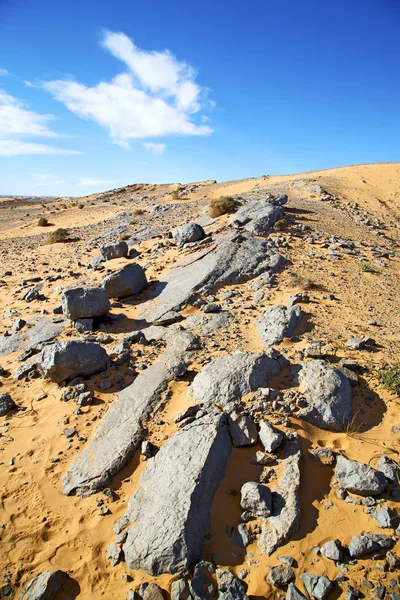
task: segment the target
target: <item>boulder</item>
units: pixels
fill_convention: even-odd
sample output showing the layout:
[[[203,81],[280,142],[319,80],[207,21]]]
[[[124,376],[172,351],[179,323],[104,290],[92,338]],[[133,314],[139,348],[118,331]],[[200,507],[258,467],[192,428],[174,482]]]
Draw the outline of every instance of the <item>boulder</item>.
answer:
[[[269,517],[272,509],[272,499],[270,490],[267,486],[254,482],[246,482],[241,489],[241,499],[240,504],[242,509],[250,513],[254,517]]]
[[[0,396],[0,416],[4,416],[6,415],[13,410],[17,409],[17,406],[11,397],[9,393],[1,393]]]
[[[148,285],[145,273],[142,267],[137,264],[130,264],[117,271],[105,277],[102,281],[102,286],[105,290],[110,298],[124,298],[142,292]]]
[[[100,251],[102,258],[106,261],[117,258],[126,258],[128,255],[128,251],[129,251],[127,243],[124,241],[120,241],[116,242],[112,242],[104,244],[100,246]]]
[[[190,585],[190,589],[191,595],[194,600],[212,600],[215,595],[216,587],[210,576],[215,572],[215,568],[213,564],[207,561],[202,560],[195,566],[193,576]]]
[[[377,470],[381,471],[392,484],[396,485],[396,486],[400,484],[400,466],[393,460],[389,457],[384,454],[379,458],[377,465]]]
[[[236,351],[229,355],[222,356],[211,361],[203,367],[202,371],[196,375],[192,383],[190,390],[197,402],[209,405],[217,403],[223,406],[240,399],[245,395],[261,387],[266,387],[271,379],[280,373],[279,363],[265,354]]]
[[[278,205],[272,203],[268,200],[253,200],[238,210],[230,220],[230,225],[237,228],[243,228],[253,234],[260,236],[267,236],[270,230],[276,222],[284,216],[284,210]]]
[[[37,576],[28,583],[21,595],[21,600],[56,600],[58,593],[61,592],[62,588],[69,578],[67,574],[60,570],[55,570],[53,571],[47,571]]]
[[[175,379],[175,372],[187,368],[182,353],[175,353],[167,351],[154,363],[150,367],[139,374],[131,385],[120,392],[98,427],[93,437],[81,455],[75,458],[63,479],[63,492],[67,495],[75,491],[79,495],[83,496],[92,494],[101,489],[111,481],[112,476],[120,470],[131,458],[134,452],[139,446],[144,436],[144,424],[160,401],[162,392],[167,388],[169,382]]]
[[[281,588],[285,588],[289,583],[293,582],[295,578],[295,574],[292,568],[288,566],[280,565],[271,568],[267,578],[269,582],[276,587]]]
[[[226,415],[220,413],[213,415],[206,415],[183,428],[163,444],[156,456],[150,461],[140,478],[139,486],[130,498],[127,515],[133,524],[128,531],[128,536],[123,548],[128,567],[132,569],[142,569],[153,575],[184,572],[200,559],[203,551],[204,538],[210,523],[210,509],[213,498],[224,475],[231,449],[231,444],[226,421]]]
[[[298,412],[297,416],[323,429],[331,431],[343,431],[347,424],[352,418],[353,414],[351,386],[346,377],[337,369],[324,360],[318,359],[304,363],[298,377],[301,391],[304,395],[307,406]]]
[[[145,600],[165,600],[165,597],[163,592],[161,588],[154,583],[150,582],[146,587],[143,594],[142,599]]]
[[[110,361],[105,350],[98,344],[92,342],[80,341],[63,341],[51,344],[45,347],[40,354],[40,368],[46,378],[58,383],[80,376],[86,377],[107,369],[110,365]]]
[[[275,451],[282,444],[284,437],[282,433],[275,428],[267,421],[263,419],[260,424],[259,438],[266,452],[271,453]]]
[[[85,319],[97,317],[103,317],[108,314],[110,307],[110,303],[106,292],[103,288],[91,286],[93,287],[81,287],[65,290],[61,297],[63,313],[65,317],[72,320]]]
[[[360,536],[353,536],[348,547],[348,552],[352,558],[359,558],[374,552],[378,552],[381,548],[379,544],[373,540],[370,536],[364,534]]]
[[[338,540],[331,540],[322,545],[320,550],[321,554],[327,558],[334,561],[341,561],[343,558],[343,550],[341,542]]]
[[[366,464],[356,461],[348,459],[341,455],[339,455],[336,462],[335,475],[338,482],[345,490],[363,496],[378,496],[383,493],[388,483],[387,479],[383,473]]]
[[[258,334],[265,347],[269,347],[273,345],[281,342],[284,338],[288,338],[293,336],[304,318],[305,314],[302,310],[299,305],[295,305],[290,308],[282,305],[278,305],[266,310],[262,316],[255,321]]]
[[[174,240],[177,244],[180,247],[187,243],[196,242],[204,237],[205,233],[202,227],[196,223],[192,222],[193,223],[188,223],[176,228],[172,232],[172,236]]]
[[[253,445],[257,443],[258,435],[257,428],[252,418],[246,415],[239,414],[233,411],[229,416],[229,432],[231,436],[233,445],[236,447],[240,447]]]
[[[332,583],[326,575],[318,576],[314,574],[309,573],[305,573],[299,576],[303,581],[310,598],[314,598],[316,600],[325,600],[328,596],[333,587],[333,581]]]
[[[191,600],[189,585],[184,578],[173,581],[171,585],[170,596],[171,600]]]
[[[308,600],[298,589],[293,583],[289,583],[286,594],[285,600]]]
[[[233,574],[228,571],[218,568],[220,569],[216,569],[217,583],[218,590],[219,594],[218,596],[218,600],[248,600],[245,589],[243,583],[236,578]]]

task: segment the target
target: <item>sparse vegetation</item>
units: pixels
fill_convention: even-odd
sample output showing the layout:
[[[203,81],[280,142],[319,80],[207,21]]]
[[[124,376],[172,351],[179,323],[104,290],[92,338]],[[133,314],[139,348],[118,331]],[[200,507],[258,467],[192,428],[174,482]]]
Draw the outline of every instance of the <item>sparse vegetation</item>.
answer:
[[[52,244],[53,243],[58,243],[66,241],[69,239],[69,233],[67,229],[59,228],[49,234],[48,239],[48,243]]]
[[[132,210],[132,216],[139,216],[145,214],[146,211],[144,209],[138,208],[136,208]]]
[[[359,413],[359,411],[357,411],[349,422],[346,424],[345,428],[345,432],[349,437],[355,436],[360,433],[361,429],[365,422],[357,423],[357,416]]]
[[[125,241],[126,240],[130,239],[131,238],[131,234],[129,233],[125,233],[121,236],[121,240]]]
[[[171,198],[175,200],[179,200],[180,198],[179,194],[185,189],[181,186],[180,186],[174,190],[171,193],[170,191]]]
[[[84,208],[84,204],[79,204],[78,207],[79,209],[83,209]]]
[[[310,289],[314,287],[314,282],[309,278],[295,272],[290,272],[289,275],[289,285],[291,285],[291,287],[297,287],[305,289],[305,290]]]
[[[369,262],[365,261],[361,261],[360,263],[360,267],[361,271],[365,272],[374,273],[375,271],[373,267]]]
[[[380,371],[379,376],[380,374],[380,382],[388,389],[394,393],[398,396],[400,396],[400,367],[390,366],[385,369]]]
[[[48,219],[44,217],[40,217],[38,220],[38,221],[37,225],[41,227],[45,227],[49,225]]]
[[[208,213],[211,218],[215,218],[227,213],[233,212],[236,206],[236,202],[232,197],[228,196],[224,196],[219,198],[210,200],[208,206]]]

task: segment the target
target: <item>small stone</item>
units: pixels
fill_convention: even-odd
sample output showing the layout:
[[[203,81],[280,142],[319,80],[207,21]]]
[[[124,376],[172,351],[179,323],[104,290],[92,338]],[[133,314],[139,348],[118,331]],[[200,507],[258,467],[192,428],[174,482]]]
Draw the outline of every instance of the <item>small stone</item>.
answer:
[[[287,566],[277,566],[270,569],[268,576],[268,581],[276,587],[281,588],[286,587],[290,583],[294,581],[295,575],[293,569]]]

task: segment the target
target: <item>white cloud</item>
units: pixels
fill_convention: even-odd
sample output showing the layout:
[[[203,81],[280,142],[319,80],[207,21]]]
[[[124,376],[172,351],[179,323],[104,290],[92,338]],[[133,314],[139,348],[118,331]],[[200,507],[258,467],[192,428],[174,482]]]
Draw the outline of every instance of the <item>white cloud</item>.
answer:
[[[0,68],[0,76],[8,76],[9,74],[8,70],[3,68]]]
[[[81,152],[73,150],[67,150],[44,144],[35,143],[23,141],[22,140],[10,139],[4,138],[6,139],[0,139],[0,156],[36,155],[40,155],[61,154],[65,155],[70,154],[81,154]]]
[[[33,187],[41,187],[50,185],[50,186],[63,184],[65,181],[58,176],[59,175],[51,174],[33,173],[32,175],[34,179]]]
[[[112,140],[123,147],[128,147],[128,142],[133,139],[151,138],[170,135],[208,135],[213,132],[209,126],[196,124],[191,116],[200,110],[202,97],[206,91],[195,82],[195,71],[184,62],[180,62],[169,52],[147,52],[139,49],[125,34],[108,32],[104,36],[102,43],[114,56],[124,62],[129,71],[116,75],[110,82],[101,82],[91,88],[72,80],[57,80],[43,83],[43,86],[58,100],[64,103],[70,111],[82,118],[91,120],[108,130]]]
[[[8,94],[4,90],[0,90],[0,155],[5,156],[11,156],[31,154],[80,154],[80,152],[70,150],[66,150],[43,144],[23,141],[23,138],[29,137],[54,138],[62,137],[61,135],[49,129],[48,124],[56,118],[52,115],[48,114],[40,114],[31,110],[21,101]]]
[[[153,143],[147,142],[149,143],[143,143],[143,145],[146,149],[148,151],[154,154],[159,155],[160,155],[164,152],[166,145],[161,143]]]
[[[76,184],[79,186],[86,186],[105,185],[111,185],[115,184],[115,181],[104,180],[96,178],[92,178],[88,177],[86,178],[80,178],[78,183]]]

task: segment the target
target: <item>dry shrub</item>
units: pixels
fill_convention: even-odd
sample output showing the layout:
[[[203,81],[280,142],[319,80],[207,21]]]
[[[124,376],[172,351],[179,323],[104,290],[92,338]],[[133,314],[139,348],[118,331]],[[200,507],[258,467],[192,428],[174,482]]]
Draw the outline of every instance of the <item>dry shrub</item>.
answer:
[[[211,218],[215,218],[228,213],[233,212],[236,206],[236,202],[233,198],[228,196],[218,198],[209,200],[208,209],[208,213]]]
[[[139,216],[145,214],[146,211],[144,209],[138,208],[136,208],[132,210],[132,216]]]
[[[69,233],[67,229],[59,228],[49,234],[48,239],[48,243],[52,244],[53,243],[58,243],[66,241],[69,239]]]
[[[44,217],[40,217],[38,220],[38,221],[37,225],[41,227],[45,227],[49,225],[48,219]]]

